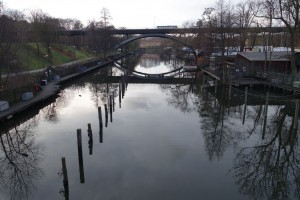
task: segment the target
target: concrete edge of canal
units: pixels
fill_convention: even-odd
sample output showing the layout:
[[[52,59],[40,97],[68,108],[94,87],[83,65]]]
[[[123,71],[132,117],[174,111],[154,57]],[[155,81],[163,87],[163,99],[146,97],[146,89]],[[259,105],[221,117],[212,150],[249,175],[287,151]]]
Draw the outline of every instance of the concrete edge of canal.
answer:
[[[53,80],[46,85],[42,86],[42,90],[32,98],[26,101],[21,101],[15,104],[14,104],[7,109],[1,112],[0,113],[0,123],[4,121],[9,120],[14,117],[14,116],[34,107],[36,107],[40,104],[44,103],[53,99],[59,96],[60,88],[60,86],[67,83],[68,82],[83,76],[94,71],[103,67],[105,67],[113,62],[112,59],[111,61],[103,62],[87,69],[85,71],[72,74],[61,78],[57,80]]]

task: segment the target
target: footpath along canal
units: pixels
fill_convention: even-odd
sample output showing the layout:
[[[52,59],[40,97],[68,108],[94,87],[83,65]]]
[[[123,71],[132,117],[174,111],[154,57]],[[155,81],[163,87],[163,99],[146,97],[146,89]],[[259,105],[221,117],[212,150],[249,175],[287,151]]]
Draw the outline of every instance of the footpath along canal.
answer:
[[[40,89],[38,93],[34,94],[34,98],[31,98],[27,100],[22,100],[20,97],[20,101],[11,105],[10,106],[8,102],[8,109],[6,109],[0,112],[0,122],[11,118],[15,115],[33,108],[33,107],[37,107],[40,105],[38,104],[46,103],[52,99],[57,97],[57,93],[58,94],[60,90],[60,86],[79,77],[81,77],[94,71],[98,69],[106,66],[112,63],[114,61],[112,60],[104,62],[100,60],[94,60],[90,63],[94,63],[94,65],[88,68],[85,68],[85,70],[77,70],[77,72],[62,77],[58,79],[47,81],[46,79],[46,84],[40,85]],[[82,62],[78,61],[77,61],[73,64],[79,68],[89,63],[85,63],[79,64]],[[128,55],[123,55],[115,58],[117,60],[126,56]],[[16,76],[18,75],[13,75]]]

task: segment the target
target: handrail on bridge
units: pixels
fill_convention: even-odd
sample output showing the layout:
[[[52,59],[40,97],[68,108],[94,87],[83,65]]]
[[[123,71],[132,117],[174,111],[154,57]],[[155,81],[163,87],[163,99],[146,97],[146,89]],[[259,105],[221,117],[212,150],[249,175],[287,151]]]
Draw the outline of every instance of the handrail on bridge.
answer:
[[[219,81],[221,81],[221,79],[216,75],[204,69],[202,69],[203,72],[209,75]]]

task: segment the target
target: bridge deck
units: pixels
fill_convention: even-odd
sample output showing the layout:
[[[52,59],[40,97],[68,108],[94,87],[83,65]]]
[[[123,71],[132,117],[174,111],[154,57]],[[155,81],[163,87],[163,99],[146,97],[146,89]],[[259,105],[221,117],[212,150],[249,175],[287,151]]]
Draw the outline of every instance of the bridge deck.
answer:
[[[210,29],[212,28],[166,28],[162,29],[156,28],[150,29],[146,28],[143,28],[139,29],[116,29],[108,30],[110,34],[115,35],[123,35],[144,34],[178,34],[189,33],[193,34],[202,33],[212,32],[216,33],[220,33],[224,32],[224,30],[220,28]],[[247,31],[256,32],[269,32],[270,28],[268,27],[255,27],[243,28],[235,27],[237,28],[232,28],[226,29],[227,33],[239,33]],[[58,31],[59,36],[60,35],[67,35],[71,36],[80,35],[86,35],[88,31],[86,30],[65,30],[63,31]],[[283,27],[272,27],[270,32],[277,33],[284,32],[287,30]]]

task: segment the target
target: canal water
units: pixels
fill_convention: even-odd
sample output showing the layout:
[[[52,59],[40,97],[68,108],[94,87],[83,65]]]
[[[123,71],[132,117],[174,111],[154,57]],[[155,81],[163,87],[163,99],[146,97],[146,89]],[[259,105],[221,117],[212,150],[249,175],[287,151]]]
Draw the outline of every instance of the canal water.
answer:
[[[205,199],[210,200],[283,199],[299,199],[300,186],[298,132],[294,127],[295,102],[292,95],[271,92],[267,108],[265,91],[261,89],[249,88],[246,103],[245,88],[224,88],[207,87],[206,80],[201,79],[200,83],[190,85],[178,84],[143,84],[135,83],[123,84],[124,94],[119,95],[121,89],[116,77],[124,73],[115,67],[110,67],[76,81],[63,89],[57,99],[37,112],[24,117],[21,122],[17,121],[1,127],[0,156],[0,200],[15,199],[51,200],[55,199],[120,200],[194,200]],[[156,73],[170,71],[182,64],[177,62],[165,62],[153,57],[143,57],[134,64],[135,70],[146,73]],[[64,177],[62,167],[62,158],[65,158],[68,183],[64,185]],[[101,111],[104,132],[100,133],[99,107]],[[77,133],[81,131],[81,145],[78,145]],[[105,105],[109,114],[105,115]],[[92,131],[87,131],[89,123]],[[115,78],[109,78],[112,74]]]

